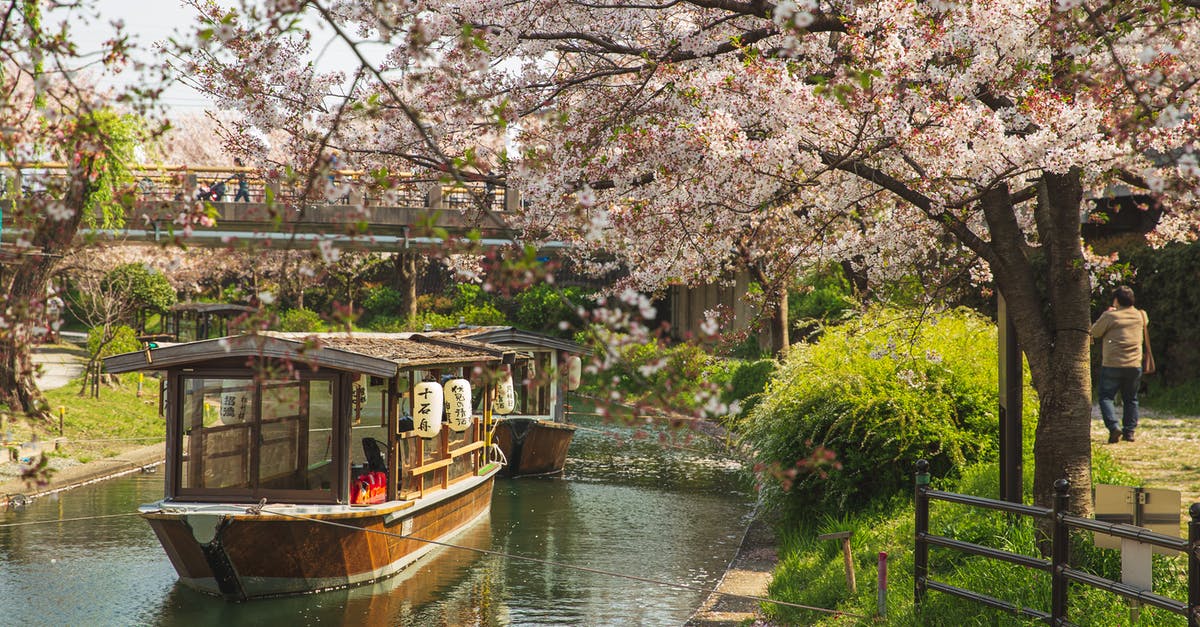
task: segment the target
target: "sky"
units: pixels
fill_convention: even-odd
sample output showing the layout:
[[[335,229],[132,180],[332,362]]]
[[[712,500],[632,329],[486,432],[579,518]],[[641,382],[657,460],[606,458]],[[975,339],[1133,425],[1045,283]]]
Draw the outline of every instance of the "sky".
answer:
[[[81,50],[95,50],[113,32],[108,22],[122,20],[128,33],[139,49],[137,59],[149,62],[157,61],[159,56],[153,53],[153,44],[171,37],[193,37],[188,30],[194,22],[194,10],[175,0],[94,0],[103,20],[101,24],[73,23],[72,30]],[[207,96],[184,85],[173,85],[165,94],[160,103],[171,112],[182,114],[196,113],[215,107]],[[318,68],[331,68],[341,64],[357,64],[348,51],[334,44],[318,59]],[[313,50],[320,50],[332,36],[332,31],[323,28],[314,20],[312,24],[314,31]],[[229,7],[233,3],[221,2]]]

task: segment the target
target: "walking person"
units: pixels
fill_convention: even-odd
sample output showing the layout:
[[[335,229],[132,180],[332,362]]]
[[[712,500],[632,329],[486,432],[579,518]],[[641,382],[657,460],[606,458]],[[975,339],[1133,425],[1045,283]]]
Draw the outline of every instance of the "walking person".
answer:
[[[237,189],[233,200],[236,202],[241,201],[250,202],[247,176],[245,171],[239,170],[233,176],[237,183]],[[239,168],[243,168],[245,163],[239,158],[234,158],[235,165]]]
[[[1135,307],[1135,298],[1132,288],[1121,286],[1115,289],[1112,306],[1102,313],[1091,329],[1091,336],[1102,344],[1102,360],[1099,384],[1099,401],[1102,417],[1109,432],[1108,443],[1115,443],[1122,440],[1133,442],[1138,421],[1138,400],[1137,395],[1143,370],[1143,344],[1149,319],[1144,312]],[[1122,400],[1123,409],[1120,424],[1115,415],[1115,398],[1119,392]]]

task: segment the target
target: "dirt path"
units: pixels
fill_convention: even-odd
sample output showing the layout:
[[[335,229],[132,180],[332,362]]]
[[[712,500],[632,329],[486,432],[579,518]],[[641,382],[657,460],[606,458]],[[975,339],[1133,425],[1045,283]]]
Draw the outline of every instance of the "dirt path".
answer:
[[[1108,432],[1099,416],[1099,410],[1096,406],[1093,411],[1092,440],[1110,454],[1126,469],[1145,481],[1145,486],[1181,491],[1185,521],[1187,508],[1193,503],[1200,502],[1200,416],[1173,416],[1142,408],[1135,442],[1123,442],[1107,445]]]

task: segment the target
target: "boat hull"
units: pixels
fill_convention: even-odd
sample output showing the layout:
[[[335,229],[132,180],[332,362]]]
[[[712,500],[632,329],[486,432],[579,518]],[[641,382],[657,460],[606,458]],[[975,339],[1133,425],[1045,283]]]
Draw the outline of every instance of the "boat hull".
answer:
[[[206,506],[165,503],[159,511],[142,511],[144,516],[158,537],[185,586],[237,601],[255,598],[312,592],[369,583],[393,576],[439,545],[422,540],[445,541],[489,512],[495,469],[485,475],[468,478],[444,490],[413,502],[392,502],[370,507],[269,505],[259,514],[239,512],[233,506]]]
[[[561,473],[564,469],[568,450],[576,429],[574,425],[531,418],[505,418],[497,423],[495,440],[507,460],[505,467],[500,471],[500,476],[515,477],[550,475]]]

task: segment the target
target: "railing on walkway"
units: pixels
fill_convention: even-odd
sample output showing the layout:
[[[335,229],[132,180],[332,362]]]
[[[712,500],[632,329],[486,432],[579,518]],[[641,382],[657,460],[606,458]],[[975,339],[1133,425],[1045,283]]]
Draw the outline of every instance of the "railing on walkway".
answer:
[[[138,190],[138,202],[144,204],[189,201],[201,199],[222,203],[231,202],[265,203],[268,196],[282,204],[306,203],[353,204],[368,207],[399,207],[467,210],[485,207],[492,211],[513,210],[521,200],[514,190],[483,180],[469,180],[462,184],[445,184],[402,173],[396,175],[389,189],[381,189],[366,172],[351,170],[332,170],[311,190],[305,180],[289,186],[277,172],[238,166],[220,167],[163,165],[134,167],[132,171]],[[0,162],[0,183],[5,195],[31,195],[62,187],[67,171],[64,163],[16,163]],[[238,198],[238,183],[245,180],[247,191],[246,198]],[[217,183],[224,183],[219,197],[210,192]],[[331,184],[334,200],[327,199],[326,179]],[[306,191],[318,197],[303,198]]]
[[[1130,525],[1104,522],[1067,514],[1069,502],[1069,482],[1063,478],[1055,482],[1054,508],[1046,508],[934,490],[929,487],[929,463],[922,459],[917,465],[915,492],[915,531],[916,539],[914,561],[915,604],[919,610],[928,590],[936,590],[1021,616],[1040,620],[1056,627],[1074,625],[1067,619],[1069,583],[1075,582],[1103,590],[1186,617],[1189,627],[1200,627],[1200,502],[1191,506],[1187,541]],[[1188,561],[1188,599],[1186,603],[1072,568],[1069,562],[1069,529],[1079,529],[1106,534],[1185,553]],[[1053,524],[1051,558],[1047,560],[991,548],[929,533],[929,503],[937,500],[1000,511],[1049,521]],[[937,546],[1049,573],[1051,577],[1051,607],[1049,612],[1021,606],[984,594],[933,580],[928,575],[929,546]]]

